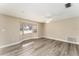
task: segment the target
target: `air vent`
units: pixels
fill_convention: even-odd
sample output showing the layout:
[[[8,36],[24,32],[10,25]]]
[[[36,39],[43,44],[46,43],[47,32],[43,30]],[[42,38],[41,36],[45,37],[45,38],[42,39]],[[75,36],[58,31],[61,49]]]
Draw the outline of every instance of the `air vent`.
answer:
[[[72,37],[67,37],[67,40],[71,42],[76,42],[76,38]]]
[[[71,3],[66,3],[68,4],[65,4],[66,9],[67,8],[71,7]]]

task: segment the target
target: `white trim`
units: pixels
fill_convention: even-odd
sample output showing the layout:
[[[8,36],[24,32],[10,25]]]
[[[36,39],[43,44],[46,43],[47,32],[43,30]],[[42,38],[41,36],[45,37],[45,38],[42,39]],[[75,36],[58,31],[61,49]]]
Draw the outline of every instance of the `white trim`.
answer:
[[[14,43],[4,45],[0,46],[0,49],[3,48],[15,45],[19,44],[24,41],[27,40],[32,39],[36,39],[41,37],[33,37],[35,38],[24,39]]]
[[[57,38],[45,36],[43,37],[46,38],[56,40],[69,43],[76,44],[78,44],[79,46],[79,42],[72,42],[65,40],[64,40]],[[22,42],[26,40],[30,40],[28,39],[24,39],[18,42],[13,43],[0,46],[0,48],[3,48],[8,47],[14,45],[20,44]],[[40,38],[42,37],[35,37],[33,38],[29,38],[31,39],[35,39]]]
[[[56,40],[69,43],[76,44],[78,44],[79,46],[79,42],[72,42],[65,40],[60,39],[58,38],[50,37],[44,36],[44,37],[49,39]]]
[[[31,31],[29,30],[25,31],[24,30],[24,34],[33,33],[32,29]]]
[[[23,41],[25,40],[21,40],[21,41],[13,43],[0,46],[0,50],[2,48],[8,47],[14,45],[19,44]]]
[[[49,19],[44,23],[49,23],[54,19]]]

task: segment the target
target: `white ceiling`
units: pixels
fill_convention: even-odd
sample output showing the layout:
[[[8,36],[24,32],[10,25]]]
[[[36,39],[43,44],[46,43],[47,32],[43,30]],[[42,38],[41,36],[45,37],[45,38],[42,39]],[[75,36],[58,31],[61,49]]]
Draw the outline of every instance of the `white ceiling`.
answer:
[[[34,21],[43,22],[50,22],[52,20],[59,20],[67,18],[79,16],[79,4],[77,3],[72,3],[72,6],[69,8],[65,8],[65,4],[67,3],[0,3],[0,13],[2,14],[9,15],[22,18]]]

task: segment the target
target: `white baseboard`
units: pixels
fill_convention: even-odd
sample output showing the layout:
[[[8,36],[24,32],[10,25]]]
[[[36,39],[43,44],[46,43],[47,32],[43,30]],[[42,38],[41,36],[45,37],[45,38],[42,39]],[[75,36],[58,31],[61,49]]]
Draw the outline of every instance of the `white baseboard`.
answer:
[[[26,40],[33,39],[37,39],[42,37],[33,37],[35,38],[24,39],[14,43],[4,45],[0,46],[0,49],[3,48],[15,45],[19,44],[24,41]],[[57,38],[52,37],[44,36],[44,38],[53,39],[51,40],[56,40],[69,43],[76,44],[78,44],[79,46],[79,43],[77,42],[72,42],[65,40],[64,40]]]
[[[0,49],[4,48],[15,45],[19,44],[24,41],[27,40],[33,39],[37,39],[41,37],[33,37],[35,38],[24,39],[17,42],[16,42],[9,44],[4,45],[0,46]]]
[[[19,44],[23,41],[25,40],[22,40],[20,41],[9,44],[4,45],[0,46],[0,50],[2,48],[4,48],[15,45]]]
[[[78,44],[79,46],[79,42],[72,42],[65,40],[57,38],[52,37],[44,36],[46,38],[59,41],[70,43],[74,44]]]

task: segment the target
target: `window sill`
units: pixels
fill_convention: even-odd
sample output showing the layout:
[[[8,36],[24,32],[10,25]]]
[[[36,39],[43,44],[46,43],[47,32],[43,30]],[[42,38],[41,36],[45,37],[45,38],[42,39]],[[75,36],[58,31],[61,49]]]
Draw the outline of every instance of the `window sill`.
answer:
[[[24,34],[33,33],[33,31],[24,31]]]

